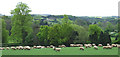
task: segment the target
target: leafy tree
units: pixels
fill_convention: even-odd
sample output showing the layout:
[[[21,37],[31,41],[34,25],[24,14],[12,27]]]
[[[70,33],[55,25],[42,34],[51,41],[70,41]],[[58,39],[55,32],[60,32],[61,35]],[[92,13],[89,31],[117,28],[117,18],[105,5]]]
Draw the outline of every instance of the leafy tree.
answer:
[[[115,27],[112,23],[108,22],[106,23],[107,25],[105,31],[112,32],[110,31],[114,31]]]
[[[94,25],[89,25],[89,33],[90,35],[95,34],[96,31],[98,38],[101,32],[102,31],[104,31],[96,24],[92,24]]]
[[[99,43],[100,43],[104,45],[108,44],[106,43],[111,43],[111,39],[109,33],[107,32],[103,32],[105,33],[101,32],[99,40],[98,39]]]
[[[5,19],[1,19],[0,22],[2,21],[2,43],[8,43],[9,32],[6,28],[6,24],[4,20]]]
[[[74,43],[86,43],[87,40],[88,42],[88,31],[83,27],[75,24],[71,24],[71,26],[74,30],[75,32],[76,30],[76,36],[74,38]]]
[[[46,25],[40,27],[40,32],[37,33],[37,35],[39,38],[40,44],[43,45],[43,44],[46,45],[50,42],[48,42],[48,37],[49,27],[47,25],[45,26]]]
[[[20,42],[24,43],[25,41],[26,36],[31,32],[32,32],[32,27],[31,26],[33,19],[31,15],[28,13],[32,11],[28,9],[30,8],[24,3],[20,2],[19,2],[14,10],[11,11],[11,14],[13,14],[13,16],[11,20],[12,24],[11,35],[15,42],[19,42],[22,43]]]

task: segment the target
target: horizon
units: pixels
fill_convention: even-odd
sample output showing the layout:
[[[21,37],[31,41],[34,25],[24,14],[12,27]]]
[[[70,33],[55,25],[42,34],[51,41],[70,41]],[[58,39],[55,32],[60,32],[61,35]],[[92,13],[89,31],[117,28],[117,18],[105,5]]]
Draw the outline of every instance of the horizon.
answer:
[[[0,14],[5,15],[11,16],[10,11],[16,8],[17,3],[20,2],[26,3],[32,11],[32,12],[29,13],[32,14],[45,14],[58,15],[62,15],[67,14],[65,15],[80,16],[118,16],[118,3],[120,0],[104,0],[106,1],[102,0],[97,1],[95,0],[90,0],[92,1],[87,0],[83,1],[75,0],[66,1],[68,0],[63,1],[65,0],[57,0],[59,1],[54,0],[48,1],[50,0],[43,0],[45,1],[39,0],[34,0],[36,1],[32,0],[7,0],[7,3],[6,0],[2,0],[0,3],[0,5],[2,5],[4,6],[1,6],[0,13]]]

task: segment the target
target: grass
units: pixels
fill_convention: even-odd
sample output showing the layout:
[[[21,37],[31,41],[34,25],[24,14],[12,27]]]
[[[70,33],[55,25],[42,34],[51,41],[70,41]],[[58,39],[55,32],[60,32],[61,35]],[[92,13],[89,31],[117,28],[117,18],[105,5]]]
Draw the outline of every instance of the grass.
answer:
[[[2,51],[2,55],[118,55],[118,48],[116,47],[111,48],[113,49],[104,49],[101,47],[100,46],[98,50],[93,49],[93,47],[91,48],[85,48],[84,52],[83,50],[79,50],[79,47],[67,47],[65,48],[61,48],[63,49],[59,52],[54,51],[52,48],[36,49],[28,50],[4,50]]]

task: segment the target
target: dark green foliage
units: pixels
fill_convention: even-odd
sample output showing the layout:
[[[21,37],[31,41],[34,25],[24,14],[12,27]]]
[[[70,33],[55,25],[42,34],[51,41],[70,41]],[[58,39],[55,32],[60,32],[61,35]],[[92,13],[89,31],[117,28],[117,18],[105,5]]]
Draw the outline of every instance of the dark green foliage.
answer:
[[[6,28],[6,24],[4,20],[5,19],[0,19],[0,22],[2,22],[2,43],[8,43],[9,32]],[[0,25],[1,25],[1,24],[0,23]]]
[[[111,39],[109,33],[107,32],[103,32],[105,33],[101,32],[99,40],[99,44],[100,43],[104,45],[108,44],[106,43],[111,43]]]
[[[14,39],[14,42],[22,43],[20,42],[25,43],[25,39],[27,35],[31,32],[32,32],[32,27],[31,26],[33,19],[32,21],[32,16],[28,13],[32,11],[28,9],[30,8],[25,4],[25,3],[19,2],[14,10],[11,11],[11,14],[13,14],[13,16],[11,20],[12,22],[11,36],[12,39]]]

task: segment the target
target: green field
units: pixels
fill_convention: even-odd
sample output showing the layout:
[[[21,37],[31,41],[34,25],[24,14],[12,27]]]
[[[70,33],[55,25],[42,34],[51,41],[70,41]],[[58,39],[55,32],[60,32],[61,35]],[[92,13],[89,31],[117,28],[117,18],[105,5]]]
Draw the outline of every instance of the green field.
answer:
[[[2,51],[2,55],[118,55],[118,48],[116,47],[111,48],[113,49],[104,49],[101,47],[100,46],[98,50],[96,50],[92,47],[93,48],[85,48],[84,52],[83,50],[79,50],[79,47],[67,47],[65,48],[61,48],[63,49],[59,52],[54,51],[52,48],[48,48],[38,49],[24,50],[4,50]]]

